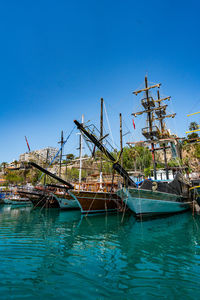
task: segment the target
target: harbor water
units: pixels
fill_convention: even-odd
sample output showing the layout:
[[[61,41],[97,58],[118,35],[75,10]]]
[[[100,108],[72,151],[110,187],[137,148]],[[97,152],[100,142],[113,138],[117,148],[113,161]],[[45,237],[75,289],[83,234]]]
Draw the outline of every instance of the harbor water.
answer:
[[[54,209],[46,210],[34,209],[30,207],[23,207],[19,208],[0,205],[0,299],[133,299],[193,299],[198,297],[200,290],[200,216],[192,217],[191,212],[160,219],[142,222],[137,222],[132,215],[122,216],[121,214],[117,215],[82,217],[79,211],[70,212]]]

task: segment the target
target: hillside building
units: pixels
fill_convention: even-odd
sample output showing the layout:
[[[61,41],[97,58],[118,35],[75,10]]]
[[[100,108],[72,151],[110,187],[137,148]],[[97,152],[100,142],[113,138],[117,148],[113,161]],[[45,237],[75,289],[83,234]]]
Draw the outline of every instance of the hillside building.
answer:
[[[45,162],[47,157],[47,150],[48,152],[48,161],[50,162],[54,158],[58,151],[58,149],[53,147],[47,147],[47,148],[36,150],[30,152],[26,152],[26,153],[20,155],[19,160],[21,162],[28,162],[32,160],[37,160],[39,162]],[[60,156],[56,157],[55,162],[57,162],[59,161],[59,157]]]

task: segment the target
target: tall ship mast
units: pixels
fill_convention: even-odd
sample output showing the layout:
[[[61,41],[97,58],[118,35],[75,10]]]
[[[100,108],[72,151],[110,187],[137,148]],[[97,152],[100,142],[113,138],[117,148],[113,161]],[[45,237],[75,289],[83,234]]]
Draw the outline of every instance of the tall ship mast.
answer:
[[[146,138],[146,142],[150,144],[151,146],[152,157],[153,161],[154,179],[157,180],[156,168],[156,164],[155,151],[158,150],[163,149],[165,165],[166,175],[166,179],[169,179],[169,175],[167,163],[167,157],[166,153],[167,145],[170,140],[173,136],[170,134],[169,130],[167,130],[165,122],[165,118],[174,118],[176,114],[175,113],[171,114],[167,114],[166,109],[168,105],[162,103],[167,100],[169,101],[171,97],[160,98],[160,94],[159,89],[161,85],[160,83],[150,86],[148,86],[148,80],[146,75],[145,78],[145,88],[137,91],[133,92],[136,96],[143,92],[145,97],[141,99],[141,104],[144,110],[137,112],[131,114],[135,117],[139,115],[146,114],[147,118],[146,117],[146,122],[147,126],[144,128],[142,128],[142,135]],[[157,94],[157,99],[154,99],[152,95],[150,94],[150,90],[154,89],[158,87]],[[156,143],[160,145],[160,148],[155,148]]]
[[[86,139],[88,139],[109,159],[112,164],[114,170],[118,172],[124,179],[124,184],[122,188],[118,189],[116,193],[129,208],[133,212],[135,216],[140,218],[145,217],[152,217],[156,216],[176,213],[186,211],[190,206],[190,201],[188,200],[189,192],[189,185],[181,174],[178,173],[172,182],[158,182],[145,179],[138,188],[136,183],[132,180],[126,170],[119,164],[120,156],[116,160],[111,151],[109,151],[105,137],[99,139],[94,131],[94,127],[90,125],[84,126],[75,119],[74,122],[79,130],[82,132]],[[154,147],[154,139],[152,143]],[[152,130],[153,133],[153,127]]]

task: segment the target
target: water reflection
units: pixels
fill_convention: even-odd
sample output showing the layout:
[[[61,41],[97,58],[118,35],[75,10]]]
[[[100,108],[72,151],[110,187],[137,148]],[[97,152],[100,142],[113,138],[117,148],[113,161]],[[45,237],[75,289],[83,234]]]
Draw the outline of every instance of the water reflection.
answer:
[[[7,300],[9,294],[15,298],[28,297],[29,299],[37,297],[47,297],[51,299],[61,297],[77,299],[84,297],[88,299],[100,299],[104,298],[127,299],[137,298],[142,299],[178,297],[185,299],[193,298],[197,293],[199,288],[200,270],[200,217],[193,218],[190,213],[173,216],[168,218],[142,222],[136,222],[132,215],[126,216],[122,221],[122,215],[117,215],[86,217],[82,217],[79,211],[66,212],[55,209],[46,210],[34,209],[29,207],[17,208],[1,207],[0,206],[0,247],[1,283],[0,290]]]
[[[197,276],[199,279],[199,242],[200,234],[199,218],[193,219],[191,215],[187,213],[166,218],[143,222],[136,222],[132,216],[125,218],[122,224],[121,219],[113,216],[103,220],[93,219],[85,220],[82,233],[84,237],[83,246],[91,253],[90,244],[90,239],[95,247],[92,251],[92,256],[96,258],[95,264],[101,266],[98,272],[105,280],[104,285],[107,289],[111,286],[118,291],[117,295],[122,297],[127,296],[134,295],[138,297],[155,297],[159,295],[162,297],[169,297],[176,294],[182,297],[189,296],[191,292],[195,295],[200,286],[196,284]],[[116,292],[111,291],[114,297]],[[158,285],[161,291],[158,290]]]

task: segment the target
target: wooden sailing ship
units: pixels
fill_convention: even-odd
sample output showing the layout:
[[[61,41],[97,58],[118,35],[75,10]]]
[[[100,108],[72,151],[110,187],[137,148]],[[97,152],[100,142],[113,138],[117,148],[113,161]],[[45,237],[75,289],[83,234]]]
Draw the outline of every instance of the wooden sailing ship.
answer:
[[[86,138],[90,139],[94,144],[113,164],[113,169],[123,177],[124,181],[124,187],[118,190],[117,194],[123,201],[134,213],[137,217],[146,216],[156,216],[164,214],[169,214],[181,212],[190,208],[189,193],[189,184],[181,174],[178,174],[171,183],[146,180],[138,187],[121,165],[118,160],[116,161],[111,152],[109,152],[102,140],[97,138],[95,134],[90,130],[89,125],[85,127],[77,121],[74,121],[78,128],[83,133]],[[171,116],[166,114],[166,106],[161,105],[161,102],[167,99],[160,99],[159,94],[156,101],[148,95],[151,88],[159,87],[161,84],[150,87],[148,87],[147,78],[145,78],[145,89],[135,92],[136,95],[141,92],[145,92],[146,96],[141,102],[145,110],[134,114],[135,115],[140,115],[144,113],[147,113],[148,126],[142,129],[143,134],[148,140],[151,146],[154,168],[154,177],[156,177],[155,144],[162,140],[164,151],[167,149],[165,144],[171,137],[169,133],[164,126],[163,119]],[[154,124],[155,119],[162,121],[161,131],[158,126]],[[158,112],[156,118],[152,112]],[[176,116],[173,113],[171,117]]]
[[[116,185],[113,179],[111,183],[103,179],[103,171],[102,173],[103,168],[102,155],[100,157],[100,165],[99,180],[93,183],[85,189],[81,189],[84,185],[81,181],[81,171],[79,174],[79,188],[78,192],[77,190],[70,191],[70,194],[78,201],[82,214],[90,215],[89,214],[116,212],[121,209],[123,204],[119,196],[115,193]],[[100,125],[100,132],[95,133],[99,135],[100,142],[101,144],[104,138],[103,133],[103,105],[104,101],[101,97],[101,102]],[[81,130],[80,140],[80,172],[82,168],[81,159],[83,140],[84,135]],[[82,126],[84,129],[84,120],[82,116]],[[93,153],[95,150],[93,148]],[[88,141],[88,137],[86,140]]]
[[[80,131],[80,137],[79,141],[80,141],[79,149],[80,153],[79,180],[78,188],[76,184],[73,190],[68,190],[67,194],[63,197],[57,193],[54,195],[58,202],[61,208],[64,209],[66,201],[66,197],[70,197],[70,202],[75,201],[76,205],[80,208],[82,214],[89,215],[94,214],[116,212],[121,208],[123,203],[119,197],[115,192],[116,188],[115,189],[116,185],[113,180],[111,183],[107,181],[103,178],[103,171],[102,173],[103,167],[102,156],[100,156],[100,161],[99,180],[97,180],[88,184],[82,182],[82,171],[83,165],[82,167],[83,144],[83,135]],[[103,138],[103,105],[104,101],[102,97],[101,100],[100,126],[99,136],[101,141]],[[82,114],[82,126],[84,123],[84,117]]]
[[[166,127],[165,118],[174,118],[176,114],[175,113],[167,114],[167,105],[162,103],[165,101],[170,99],[170,97],[160,98],[159,89],[157,92],[157,98],[155,101],[150,94],[150,90],[156,88],[160,88],[161,83],[152,86],[148,86],[147,76],[145,79],[145,88],[134,92],[135,96],[144,91],[145,97],[140,101],[144,109],[142,111],[131,114],[135,117],[139,115],[146,114],[147,118],[146,122],[147,126],[142,129],[142,133],[151,147],[153,163],[154,179],[155,181],[145,180],[137,190],[131,188],[119,190],[119,195],[124,199],[131,210],[138,216],[155,216],[165,214],[177,213],[189,209],[190,205],[189,194],[189,183],[182,174],[178,173],[172,182],[157,182],[156,162],[155,151],[163,149],[166,175],[167,181],[169,178],[166,149],[169,148],[168,143],[177,142],[177,137],[171,135],[169,130]],[[159,144],[158,148],[154,147]]]
[[[57,176],[46,170],[40,166],[33,162],[30,162],[30,165],[38,169],[48,175],[52,177],[62,183],[64,185],[56,185],[36,186],[32,191],[18,190],[18,193],[22,196],[26,196],[33,203],[34,207],[47,208],[58,208],[62,210],[75,210],[80,209],[82,214],[89,214],[111,212],[116,212],[122,206],[121,200],[116,193],[107,191],[99,190],[87,190],[74,189],[74,186]]]
[[[18,194],[28,197],[35,207],[50,208],[59,208],[62,210],[75,210],[80,209],[77,199],[75,199],[69,191],[74,189],[74,186],[60,177],[53,174],[47,170],[43,168],[37,164],[33,162],[28,163],[33,167],[37,168],[39,170],[45,174],[55,179],[59,182],[63,184],[61,185],[49,184],[40,186],[36,186],[32,191],[18,190]]]

